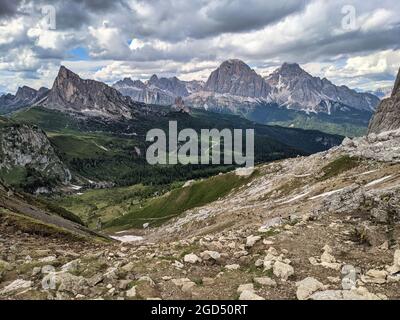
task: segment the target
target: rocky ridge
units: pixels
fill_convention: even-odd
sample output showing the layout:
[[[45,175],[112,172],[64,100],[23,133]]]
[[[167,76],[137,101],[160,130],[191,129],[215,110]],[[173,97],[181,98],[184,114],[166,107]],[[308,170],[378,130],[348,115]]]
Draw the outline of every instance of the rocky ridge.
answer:
[[[126,78],[115,83],[113,87],[122,93],[123,95],[131,97],[135,101],[142,102],[148,104],[166,105],[164,106],[172,105],[177,97],[186,97],[195,92],[201,91],[204,85],[203,81],[190,81],[188,82],[182,81],[175,77],[170,78],[158,77],[157,75],[153,75],[148,81],[144,82],[137,80],[134,81],[130,78]]]
[[[379,133],[396,129],[400,127],[400,90],[400,69],[390,98],[384,99],[378,107],[375,115],[371,120],[369,127],[369,133]]]
[[[314,77],[305,71],[297,64],[284,63],[281,67],[265,78],[266,82],[273,88],[269,98],[281,106],[311,112],[322,112],[330,114],[333,108],[343,106],[361,110],[374,111],[379,102],[377,97],[368,93],[359,93],[344,86],[336,86],[331,82],[325,78]]]
[[[228,111],[241,114],[243,110],[248,110],[263,104],[274,104],[281,107],[308,112],[332,114],[336,111],[352,113],[352,109],[373,112],[380,100],[371,93],[359,93],[344,86],[336,86],[328,80],[312,76],[301,68],[298,64],[285,63],[270,75],[263,78],[242,61],[237,59],[232,59],[224,62],[214,71],[210,75],[206,83],[197,81],[187,82],[175,78],[159,78],[154,74],[148,82],[134,81],[128,78],[117,82],[113,87],[137,101],[165,105],[171,105],[176,97],[182,96],[188,106],[224,112]]]

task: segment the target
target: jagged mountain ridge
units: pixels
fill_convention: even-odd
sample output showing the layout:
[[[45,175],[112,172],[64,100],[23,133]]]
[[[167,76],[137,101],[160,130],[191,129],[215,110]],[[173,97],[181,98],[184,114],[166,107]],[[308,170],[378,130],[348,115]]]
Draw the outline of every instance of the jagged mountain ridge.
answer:
[[[130,78],[125,78],[115,83],[113,87],[122,93],[123,95],[131,97],[135,101],[142,102],[148,104],[166,105],[164,106],[172,105],[177,97],[188,97],[191,93],[201,91],[204,86],[204,82],[200,81],[180,81],[177,77],[167,78],[163,77],[159,78],[157,75],[153,75],[148,81],[144,82],[137,80],[134,81]]]
[[[362,110],[373,111],[379,102],[377,97],[368,93],[360,93],[350,89],[346,86],[337,86],[325,78],[314,77],[305,71],[297,64],[284,63],[281,67],[265,78],[266,82],[272,87],[272,91],[270,95],[270,99],[282,106],[299,110],[310,112],[324,112],[329,114],[331,106],[337,103],[356,109]]]
[[[181,96],[186,100],[187,105],[194,107],[219,110],[225,108],[229,111],[235,111],[242,103],[244,107],[250,107],[257,104],[274,103],[280,106],[301,111],[318,113],[323,112],[329,114],[332,108],[342,108],[347,107],[372,112],[379,102],[379,98],[369,93],[360,93],[345,86],[337,86],[325,78],[314,77],[305,71],[297,64],[285,63],[270,75],[263,78],[241,60],[232,59],[224,62],[214,71],[210,75],[205,84],[200,83],[192,89],[195,81],[189,82],[182,81],[177,78],[159,78],[154,74],[147,83],[125,79],[116,83],[114,87],[135,100],[139,101],[165,105],[173,103],[176,97]]]
[[[400,68],[391,96],[388,98],[383,100],[377,109],[376,113],[371,120],[369,127],[369,133],[380,133],[386,131],[394,130],[400,128]]]
[[[0,114],[5,114],[13,112],[18,110],[21,108],[37,103],[45,97],[50,90],[44,87],[43,87],[38,90],[36,90],[27,86],[22,86],[24,87],[19,87],[15,95],[11,94],[5,94],[0,97]]]

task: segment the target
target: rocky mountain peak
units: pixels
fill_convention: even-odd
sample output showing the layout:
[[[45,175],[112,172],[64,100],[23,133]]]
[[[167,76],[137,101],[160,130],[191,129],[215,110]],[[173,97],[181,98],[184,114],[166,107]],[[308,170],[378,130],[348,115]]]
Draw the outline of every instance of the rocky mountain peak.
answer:
[[[400,129],[400,68],[391,97],[383,100],[378,107],[376,112],[369,125],[368,133],[378,133]]]
[[[118,91],[101,82],[93,80],[86,80],[82,79],[76,74],[63,66],[61,66],[52,88],[49,93],[46,100],[41,105],[47,108],[63,111],[75,112],[88,115],[109,118],[131,118],[131,114],[130,99],[125,97]]]
[[[248,72],[252,70],[246,63],[239,59],[231,59],[224,61],[220,66],[221,69],[234,69],[235,72]]]
[[[158,82],[159,79],[157,75],[155,73],[154,76],[153,74],[149,80],[149,84],[152,84]]]
[[[60,81],[68,79],[80,79],[78,75],[65,67],[66,66],[61,66],[59,70],[58,74],[56,78],[56,80]]]
[[[230,94],[240,96],[256,98],[263,97],[267,97],[270,89],[262,77],[241,60],[236,59],[232,59],[224,62],[214,71],[210,75],[204,89],[207,91],[224,94]]]
[[[292,76],[309,75],[306,71],[301,68],[299,64],[295,63],[288,63],[286,62],[275,72],[285,76]]]
[[[37,92],[36,90],[32,88],[27,86],[22,86],[24,87],[19,87],[16,93],[16,97],[20,99],[32,99],[36,96]]]

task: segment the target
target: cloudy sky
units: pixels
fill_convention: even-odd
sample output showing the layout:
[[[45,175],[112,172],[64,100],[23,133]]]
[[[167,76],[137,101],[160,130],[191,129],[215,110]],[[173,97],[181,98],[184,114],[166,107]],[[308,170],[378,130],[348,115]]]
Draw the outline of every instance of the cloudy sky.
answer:
[[[400,66],[400,0],[270,0],[53,0],[0,0],[0,92],[13,92],[21,85],[27,85],[37,88],[41,86],[51,86],[60,65],[65,65],[85,78],[91,78],[110,83],[125,77],[147,79],[154,73],[164,76],[176,75],[184,80],[199,79],[206,80],[210,72],[226,59],[233,58],[242,59],[262,75],[267,75],[283,62],[297,62],[314,75],[328,78],[336,83],[364,90],[391,86]]]

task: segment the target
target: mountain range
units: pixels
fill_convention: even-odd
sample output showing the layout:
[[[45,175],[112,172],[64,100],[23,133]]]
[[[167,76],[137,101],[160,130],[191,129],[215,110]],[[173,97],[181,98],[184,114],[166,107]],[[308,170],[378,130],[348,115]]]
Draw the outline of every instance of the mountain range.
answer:
[[[264,124],[274,124],[311,129],[324,129],[331,133],[358,135],[365,132],[370,118],[380,101],[378,97],[370,93],[360,93],[345,86],[337,86],[325,78],[314,77],[305,71],[297,64],[285,63],[271,74],[264,78],[239,59],[232,59],[224,62],[214,71],[210,75],[206,83],[193,81],[182,81],[175,77],[171,78],[159,78],[155,75],[145,82],[128,78],[117,82],[112,86],[124,94],[130,96],[133,100],[152,104],[169,105],[179,96],[183,98],[187,106],[216,112],[237,114]],[[352,129],[346,130],[350,125]]]
[[[37,91],[25,86],[19,89],[15,95],[8,94],[0,96],[0,114],[8,114],[28,106],[40,105],[53,109],[63,108],[72,111],[79,109],[80,113],[109,118],[131,118],[135,112],[142,112],[144,108],[143,104],[170,106],[174,104],[177,98],[182,98],[186,107],[201,109],[215,112],[236,114],[258,123],[319,130],[329,133],[353,136],[361,135],[366,132],[370,118],[380,101],[378,97],[370,93],[360,93],[345,86],[337,86],[325,78],[314,77],[305,71],[296,63],[285,63],[268,76],[264,78],[239,59],[232,59],[224,62],[211,73],[207,81],[183,81],[175,77],[167,78],[154,75],[147,81],[135,80],[124,78],[110,87],[103,83],[92,80],[81,80],[77,86],[77,75],[62,66],[51,90],[42,88]],[[65,83],[67,77],[69,82]]]

